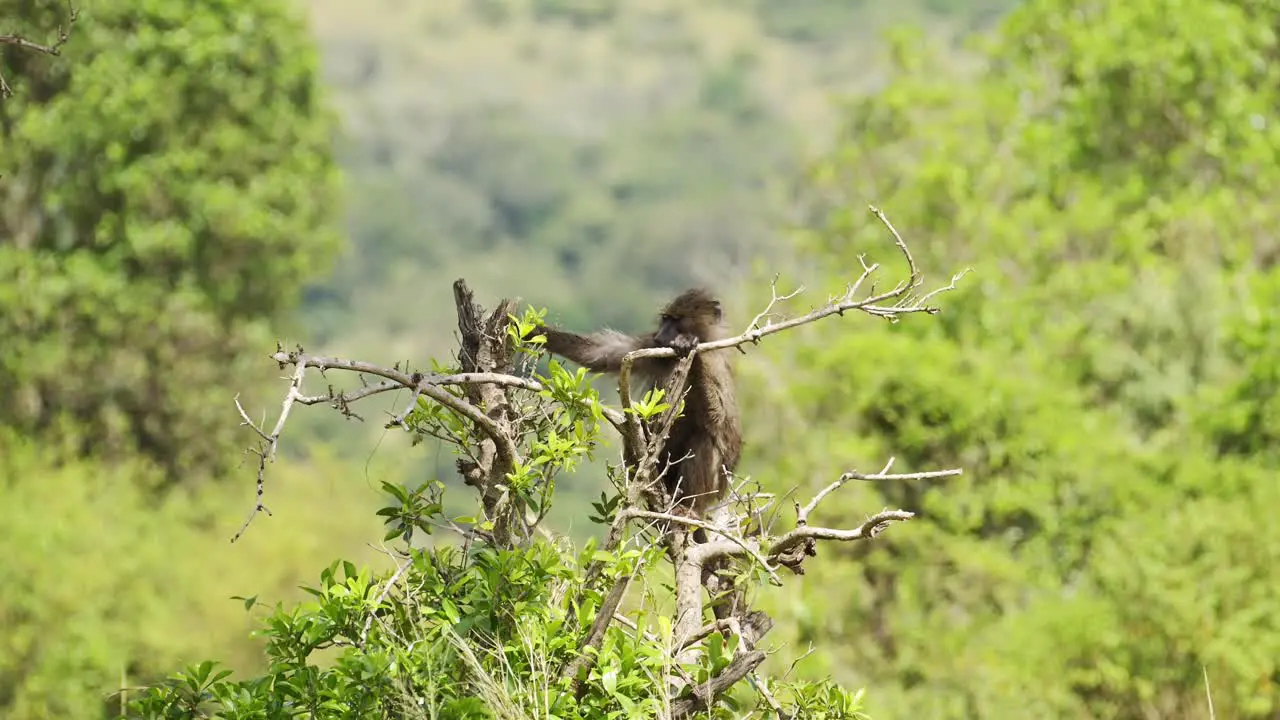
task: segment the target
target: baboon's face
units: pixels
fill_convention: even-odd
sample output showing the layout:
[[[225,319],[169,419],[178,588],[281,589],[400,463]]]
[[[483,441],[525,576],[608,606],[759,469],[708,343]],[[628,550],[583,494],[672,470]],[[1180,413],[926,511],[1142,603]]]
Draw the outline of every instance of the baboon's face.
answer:
[[[689,290],[673,300],[664,310],[659,318],[659,325],[656,338],[659,343],[668,345],[678,336],[694,336],[704,341],[711,329],[721,322],[721,310],[719,302],[707,293],[700,290]]]
[[[656,341],[662,345],[671,345],[677,336],[689,334],[689,330],[685,326],[691,324],[686,322],[685,318],[665,313],[659,317],[659,327],[656,336]]]

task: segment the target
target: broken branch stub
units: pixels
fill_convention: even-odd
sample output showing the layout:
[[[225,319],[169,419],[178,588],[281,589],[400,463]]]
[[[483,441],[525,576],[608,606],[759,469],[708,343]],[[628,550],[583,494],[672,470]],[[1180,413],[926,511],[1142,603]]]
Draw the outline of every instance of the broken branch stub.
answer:
[[[487,373],[508,376],[514,365],[514,349],[507,333],[510,314],[515,311],[519,300],[506,298],[500,301],[497,308],[486,316],[463,278],[453,284],[460,338],[459,363],[461,373]],[[494,523],[493,536],[500,545],[507,545],[512,539],[511,527],[523,520],[522,510],[507,491],[506,478],[514,468],[515,457],[504,450],[513,443],[500,443],[485,435],[480,441],[474,457],[460,458],[457,463],[458,470],[467,484],[479,490],[485,515]],[[477,383],[463,385],[466,399],[485,414],[500,433],[509,439],[514,437],[513,429],[519,420],[504,386],[490,383]]]

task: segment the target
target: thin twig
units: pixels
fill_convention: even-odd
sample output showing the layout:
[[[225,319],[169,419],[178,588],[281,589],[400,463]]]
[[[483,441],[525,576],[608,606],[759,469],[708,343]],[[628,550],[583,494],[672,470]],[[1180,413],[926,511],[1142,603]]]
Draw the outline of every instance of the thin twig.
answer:
[[[851,480],[870,481],[879,481],[883,480],[896,481],[933,479],[963,475],[963,471],[959,468],[937,471],[897,474],[886,474],[896,459],[891,457],[885,467],[881,472],[873,474],[866,474],[855,471],[846,472],[838,479],[815,495],[810,502],[798,510],[797,517],[797,523],[803,525],[807,523],[808,517],[822,500]]]
[[[70,0],[66,2],[68,20],[65,25],[60,24],[57,29],[55,42],[47,44],[36,43],[19,34],[13,33],[0,36],[0,45],[8,45],[52,56],[60,56],[62,46],[66,44],[70,37],[70,30],[79,17],[79,10],[73,7]],[[7,83],[2,73],[0,73],[0,98],[7,98],[12,96],[12,89]]]
[[[362,649],[365,646],[368,634],[373,622],[376,609],[386,598],[394,586],[409,568],[412,564],[412,561],[407,561],[402,564],[397,562],[397,568],[393,575],[386,581],[375,600],[362,629],[359,645]]]
[[[919,285],[921,278],[921,274],[908,247],[899,233],[889,220],[882,210],[875,206],[869,206],[870,211],[881,221],[890,232],[894,239],[897,246],[904,255],[908,261],[911,274],[910,284],[911,288]]]
[[[769,302],[763,310],[755,316],[747,326],[747,331],[759,328],[761,320],[768,318],[771,314],[774,306],[780,302],[794,298],[805,290],[803,285],[785,295],[778,295],[777,288],[777,283],[779,276],[775,275],[770,284],[771,298]]]
[[[1216,716],[1212,696],[1209,679],[1207,672],[1207,666],[1202,666],[1203,677],[1204,681],[1206,696],[1208,704],[1209,720],[1215,720]]]
[[[408,388],[416,390],[473,422],[494,442],[499,458],[505,463],[513,463],[519,460],[519,453],[512,439],[500,430],[493,419],[469,402],[444,390],[428,376],[418,373],[410,373],[366,362],[313,356],[297,351],[279,351],[270,356],[278,363],[303,367],[312,367],[322,370],[338,369],[379,376]]]
[[[950,283],[927,294],[921,299],[889,307],[881,306],[883,302],[902,299],[908,292],[920,284],[922,276],[906,244],[879,209],[872,207],[871,211],[886,223],[895,238],[895,242],[909,264],[910,280],[899,283],[894,289],[881,293],[862,298],[857,298],[862,284],[879,268],[878,264],[867,265],[863,262],[863,273],[841,296],[830,298],[827,304],[804,315],[759,327],[749,325],[746,331],[736,336],[699,344],[693,352],[702,352],[737,347],[749,342],[756,343],[766,336],[835,315],[843,315],[846,311],[857,310],[881,317],[895,318],[899,315],[917,313],[936,314],[941,310],[924,304],[924,300],[934,297],[940,293],[956,289],[958,281],[968,273],[967,269],[953,276]],[[670,348],[647,348],[631,352],[623,359],[623,370],[629,372],[631,363],[642,358],[676,357],[676,351]],[[794,297],[799,291],[778,298],[774,301]]]
[[[391,420],[387,423],[386,427],[400,427],[406,430],[410,429],[406,422],[407,417],[418,407],[418,401],[422,394],[421,388],[414,387],[410,400],[403,411],[397,415],[393,415]]]
[[[661,642],[660,638],[656,635],[646,630],[642,632],[637,624],[631,619],[620,613],[615,613],[614,617],[614,621],[643,637],[647,641],[654,643]]]
[[[295,402],[301,395],[302,383],[306,367],[300,364],[295,370],[290,380],[289,388],[281,404],[281,411],[274,428],[270,433],[266,433],[261,426],[251,420],[236,396],[234,402],[241,417],[243,425],[249,425],[264,442],[261,447],[254,451],[259,458],[256,476],[256,492],[255,505],[242,525],[232,538],[230,542],[235,543],[244,533],[258,512],[264,512],[271,516],[270,511],[263,502],[265,491],[265,472],[267,464],[275,462],[280,437]]]
[[[790,720],[791,717],[784,709],[769,690],[765,682],[757,674],[753,672],[746,677],[752,685],[774,712],[776,716],[779,720]]]
[[[715,621],[706,625],[696,633],[685,639],[677,646],[676,651],[679,652],[694,644],[708,637],[715,632],[722,632],[733,629],[734,626],[738,624],[736,618],[724,618]]]
[[[329,403],[342,405],[384,392],[402,389],[413,389],[413,385],[405,381],[414,379],[414,374],[366,362],[336,357],[308,355],[307,365],[321,371],[336,370],[379,376],[387,379],[354,390],[335,393],[331,389],[328,394],[298,397],[297,402],[306,405]],[[527,390],[541,393],[545,387],[534,379],[498,373],[473,373],[433,374],[420,374],[419,381],[424,384],[438,386],[458,386],[490,384]],[[616,409],[601,405],[600,408],[608,421],[616,427],[624,423],[623,414]],[[271,359],[281,361],[274,354]]]
[[[832,540],[845,542],[873,538],[891,522],[903,522],[915,517],[915,513],[902,510],[885,510],[873,515],[856,528],[847,530],[814,526],[800,526],[786,533],[771,546],[768,553],[771,558],[787,551],[808,539],[819,540]]]

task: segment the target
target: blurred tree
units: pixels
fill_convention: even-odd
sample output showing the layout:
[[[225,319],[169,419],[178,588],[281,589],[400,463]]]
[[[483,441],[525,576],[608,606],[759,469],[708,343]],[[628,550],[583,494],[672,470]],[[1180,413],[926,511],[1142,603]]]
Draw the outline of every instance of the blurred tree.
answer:
[[[12,32],[7,27],[5,33],[0,35],[0,48],[5,46],[20,50],[52,56],[59,55],[62,47],[69,40],[71,28],[79,16],[79,12],[68,1],[65,5],[65,13],[61,19],[55,32],[48,32],[50,39],[28,37],[20,33]],[[14,93],[1,72],[0,75],[0,99],[8,98]]]
[[[1274,309],[1280,305],[1280,267],[1274,267],[1252,278],[1239,298],[1240,311],[1225,319],[1223,349],[1227,363],[1236,370],[1219,383],[1202,388],[1198,396],[1197,424],[1207,435],[1214,451],[1219,455],[1244,457],[1274,468],[1280,457],[1280,361],[1280,322]]]
[[[1033,3],[1010,16],[973,90],[957,93],[938,60],[918,53],[914,37],[901,37],[898,53],[904,75],[883,93],[851,106],[844,146],[814,170],[811,200],[828,209],[825,231],[815,236],[814,248],[829,253],[852,232],[855,248],[875,234],[856,208],[872,197],[889,209],[919,208],[919,214],[895,216],[930,241],[926,254],[936,268],[970,262],[979,271],[953,320],[936,326],[959,338],[1005,343],[1068,371],[1101,404],[1123,409],[1139,432],[1150,434],[1184,420],[1193,387],[1231,369],[1222,364],[1220,319],[1238,303],[1237,274],[1273,263],[1280,245],[1270,229],[1280,217],[1280,207],[1271,201],[1280,191],[1280,124],[1265,120],[1280,101],[1280,65],[1271,61],[1278,43],[1258,14],[1276,12],[1268,3],[1153,1],[1121,5],[1065,0]],[[1021,307],[1040,306],[1041,312],[1009,312],[1005,303],[1016,298]]]
[[[886,209],[931,273],[970,263],[976,270],[948,300],[942,322],[869,328],[855,343],[813,337],[811,348],[773,349],[743,384],[770,392],[744,398],[770,469],[744,459],[754,474],[806,480],[896,455],[914,468],[933,462],[964,465],[964,481],[865,490],[921,513],[925,521],[889,544],[856,549],[848,567],[824,566],[791,612],[799,635],[834,632],[848,639],[847,650],[830,658],[832,669],[876,689],[870,713],[941,718],[990,717],[1200,718],[1206,716],[1205,673],[1219,717],[1271,718],[1280,706],[1280,625],[1266,587],[1280,547],[1280,534],[1264,515],[1275,499],[1272,388],[1280,354],[1266,309],[1274,303],[1280,179],[1280,65],[1276,61],[1280,6],[1273,2],[1039,0],[1012,13],[970,74],[947,67],[952,61],[923,53],[918,35],[901,35],[893,47],[899,75],[879,94],[850,102],[843,142],[811,173],[805,193],[818,226],[802,240],[811,260],[836,269],[889,254],[884,231],[864,210],[870,201]],[[765,397],[778,420],[763,423]]]
[[[215,470],[237,457],[224,443],[235,429],[227,380],[252,359],[248,349],[269,343],[268,325],[292,305],[305,278],[324,268],[339,244],[335,226],[336,175],[331,158],[332,119],[316,90],[316,54],[295,11],[286,3],[221,0],[197,6],[154,0],[145,3],[101,1],[85,11],[61,62],[31,53],[5,53],[0,71],[23,82],[23,91],[0,106],[0,400],[0,423],[40,436],[71,432],[86,453],[141,453],[163,466],[170,481]],[[60,2],[0,0],[0,16],[22,29],[56,26],[65,8]]]

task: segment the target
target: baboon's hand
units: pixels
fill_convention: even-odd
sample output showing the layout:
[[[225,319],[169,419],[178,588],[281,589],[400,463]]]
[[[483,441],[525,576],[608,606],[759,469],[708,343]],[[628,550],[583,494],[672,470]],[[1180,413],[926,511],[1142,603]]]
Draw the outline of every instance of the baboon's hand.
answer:
[[[690,334],[680,334],[671,340],[670,347],[675,350],[680,357],[688,356],[696,347],[699,343],[697,336]]]

